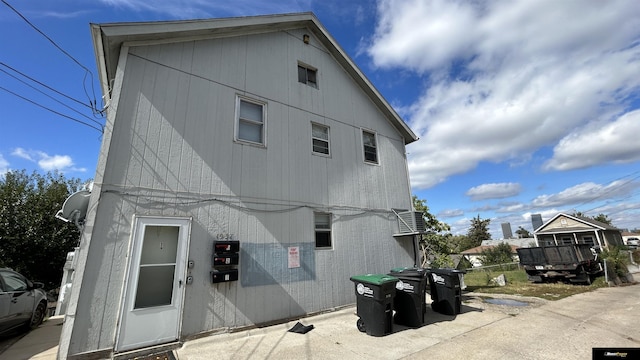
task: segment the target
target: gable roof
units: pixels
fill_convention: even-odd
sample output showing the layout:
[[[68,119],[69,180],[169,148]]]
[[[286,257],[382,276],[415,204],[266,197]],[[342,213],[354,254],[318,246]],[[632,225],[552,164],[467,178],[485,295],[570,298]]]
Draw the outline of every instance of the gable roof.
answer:
[[[565,213],[559,213],[551,219],[542,225],[541,227],[534,231],[535,234],[539,234],[565,232],[577,231],[584,230],[584,228],[572,227],[564,227],[560,229],[556,229],[544,230],[548,225],[553,223],[556,220],[561,217],[565,217],[581,223],[589,227],[598,229],[603,230],[620,231],[620,229],[605,223],[591,219],[591,218],[580,216],[564,214]]]
[[[172,21],[91,24],[91,30],[102,89],[105,95],[110,93],[110,85],[115,78],[121,47],[125,45],[133,45],[152,42],[162,43],[253,34],[302,28],[307,28],[326,48],[333,57],[361,88],[404,138],[404,143],[409,144],[419,139],[360,70],[319,21],[312,12],[300,13],[245,17]]]

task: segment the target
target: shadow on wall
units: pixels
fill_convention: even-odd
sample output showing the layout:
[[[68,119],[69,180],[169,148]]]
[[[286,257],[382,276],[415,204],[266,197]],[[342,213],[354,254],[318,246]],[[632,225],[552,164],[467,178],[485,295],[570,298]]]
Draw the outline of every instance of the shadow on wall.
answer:
[[[280,284],[287,284],[293,282],[315,280],[315,257],[313,244],[306,243],[288,244],[270,243],[266,244],[244,243],[241,249],[240,258],[240,274],[241,285],[245,287]],[[297,257],[292,255],[293,259],[289,259],[289,248],[297,248]]]

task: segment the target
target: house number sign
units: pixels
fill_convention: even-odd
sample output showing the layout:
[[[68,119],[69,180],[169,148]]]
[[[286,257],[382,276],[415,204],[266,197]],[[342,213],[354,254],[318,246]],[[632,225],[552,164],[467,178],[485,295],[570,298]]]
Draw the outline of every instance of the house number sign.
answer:
[[[234,234],[224,233],[220,233],[216,234],[216,239],[219,240],[235,240],[235,238]]]

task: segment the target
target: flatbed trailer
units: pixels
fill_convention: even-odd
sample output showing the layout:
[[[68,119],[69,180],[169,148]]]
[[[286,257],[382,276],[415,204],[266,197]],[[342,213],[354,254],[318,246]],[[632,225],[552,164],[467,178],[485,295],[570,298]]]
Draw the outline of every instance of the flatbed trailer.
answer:
[[[541,247],[523,248],[516,249],[521,263],[527,274],[529,281],[535,282],[556,281],[565,281],[569,282],[590,284],[594,277],[602,274],[603,268],[596,251],[589,245],[585,244],[576,244],[574,245],[565,245]]]

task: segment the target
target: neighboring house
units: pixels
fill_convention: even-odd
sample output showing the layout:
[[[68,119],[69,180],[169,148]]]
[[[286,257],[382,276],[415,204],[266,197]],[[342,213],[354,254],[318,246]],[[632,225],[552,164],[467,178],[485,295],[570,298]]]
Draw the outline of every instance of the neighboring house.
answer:
[[[482,246],[493,245],[498,245],[501,243],[506,243],[511,245],[515,245],[517,247],[530,247],[535,246],[535,238],[509,238],[505,239],[499,239],[495,240],[493,239],[487,240],[483,240],[481,243]]]
[[[461,252],[460,254],[466,258],[472,265],[474,267],[478,267],[483,266],[482,262],[483,252],[493,248],[498,245],[481,245]],[[516,250],[521,246],[511,245],[512,252],[511,250],[513,261],[515,262],[519,261],[519,260]],[[500,242],[505,242],[504,240]]]
[[[548,246],[578,244],[588,244],[597,248],[606,248],[611,245],[623,245],[621,230],[612,226],[589,218],[559,213],[533,232],[538,246]]]
[[[394,209],[413,209],[404,146],[417,140],[416,136],[311,13],[208,20],[91,25],[103,93],[108,103],[107,121],[83,233],[76,256],[76,266],[59,349],[59,358],[103,358],[156,345],[176,346],[177,342],[196,336],[288,320],[355,302],[354,285],[349,279],[353,274],[386,273],[394,267],[415,265],[416,236],[400,233]]]

